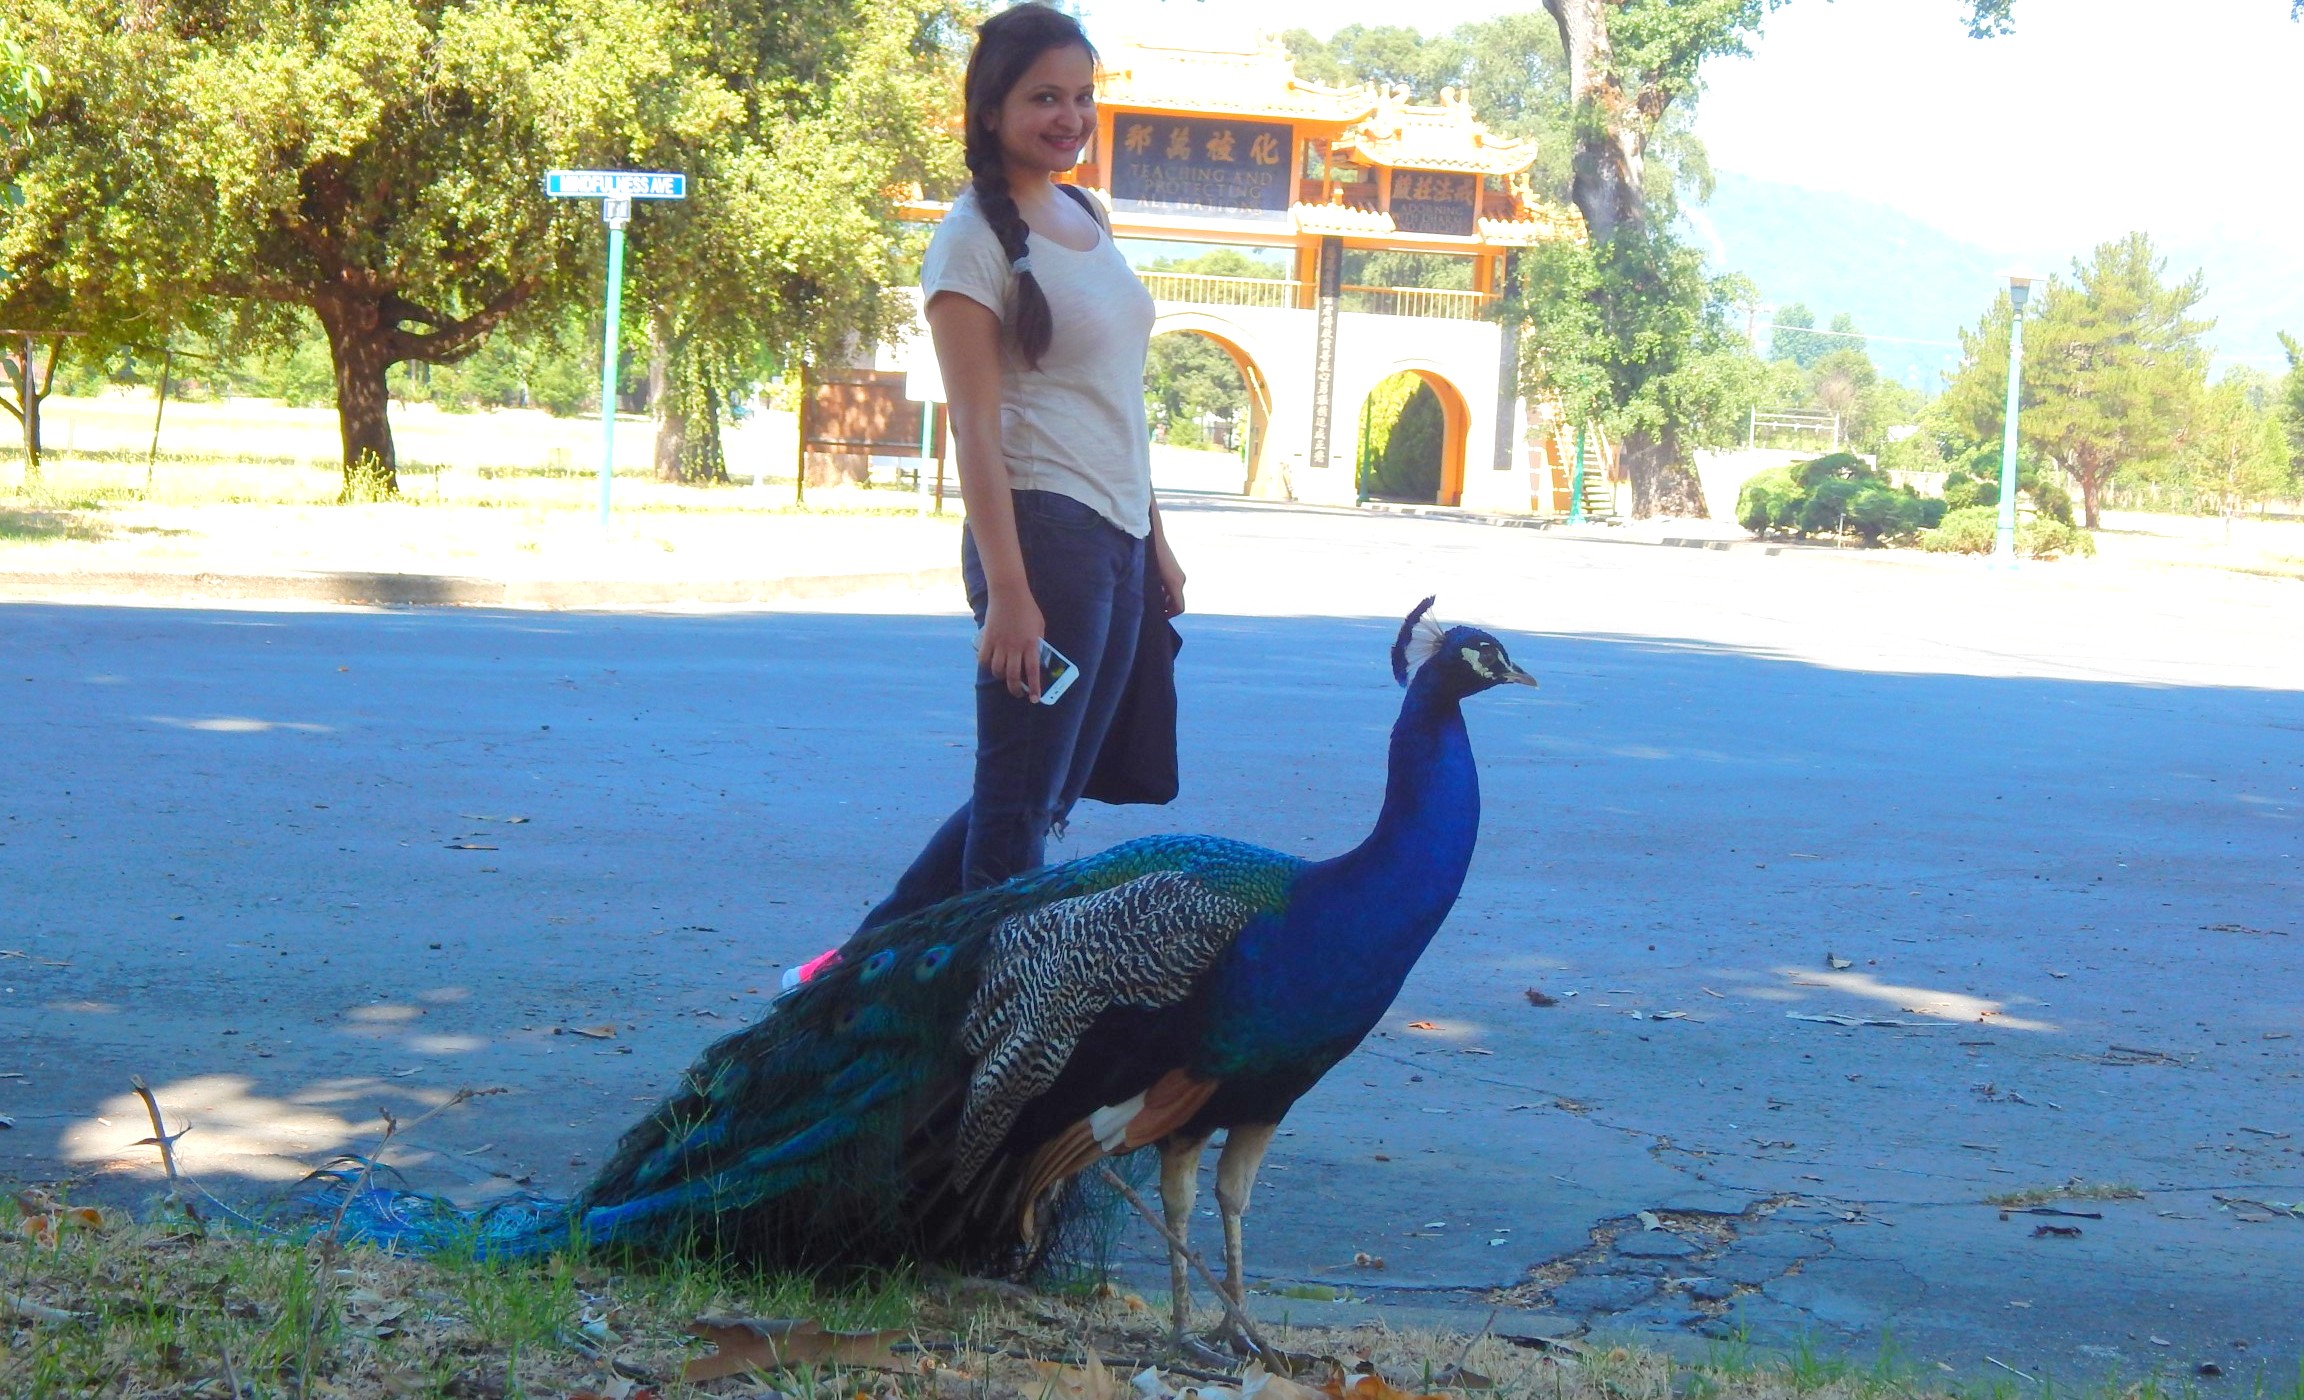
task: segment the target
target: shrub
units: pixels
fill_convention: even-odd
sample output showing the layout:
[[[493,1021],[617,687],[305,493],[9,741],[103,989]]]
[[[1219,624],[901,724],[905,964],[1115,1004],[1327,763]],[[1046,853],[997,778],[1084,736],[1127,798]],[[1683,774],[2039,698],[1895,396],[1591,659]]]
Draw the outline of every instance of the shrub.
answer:
[[[1949,511],[1937,527],[1921,536],[1920,545],[1925,551],[1987,554],[1993,549],[1997,527],[1997,508],[1984,505],[1970,505]]]
[[[1798,497],[1801,489],[1791,467],[1779,467],[1761,473],[1748,480],[1739,493],[1737,515],[1740,525],[1758,535],[1766,535],[1771,529],[1789,529],[1792,525]]]
[[[1948,512],[1937,527],[1920,535],[1920,546],[1928,551],[1989,554],[1995,545],[1998,521],[1998,507],[1977,505]],[[2085,530],[2052,518],[2038,516],[2018,521],[2016,551],[2025,557],[2044,559],[2066,555],[2092,556],[2097,552],[2093,539]]]
[[[1852,530],[1869,545],[1909,537],[1943,519],[1943,503],[1922,498],[1908,487],[1890,487],[1887,477],[1851,453],[1839,453],[1764,472],[1748,480],[1738,496],[1738,523],[1760,537],[1775,531],[1832,537]]]

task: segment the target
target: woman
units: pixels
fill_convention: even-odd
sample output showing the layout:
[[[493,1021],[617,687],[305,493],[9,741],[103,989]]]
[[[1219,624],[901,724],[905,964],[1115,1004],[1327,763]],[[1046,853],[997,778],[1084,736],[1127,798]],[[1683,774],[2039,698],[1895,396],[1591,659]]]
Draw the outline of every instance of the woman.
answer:
[[[940,225],[922,263],[923,304],[948,398],[966,519],[962,574],[978,625],[977,754],[972,796],[939,829],[887,899],[865,918],[867,928],[964,891],[984,887],[1042,864],[1046,838],[1079,798],[1128,682],[1152,571],[1170,617],[1183,612],[1185,578],[1166,542],[1151,491],[1141,376],[1155,310],[1087,195],[1054,182],[1095,134],[1094,52],[1076,20],[1040,4],[1020,4],[983,23],[965,76],[966,164],[973,178]],[[1043,639],[1080,670],[1073,684],[1050,705],[1041,700]]]

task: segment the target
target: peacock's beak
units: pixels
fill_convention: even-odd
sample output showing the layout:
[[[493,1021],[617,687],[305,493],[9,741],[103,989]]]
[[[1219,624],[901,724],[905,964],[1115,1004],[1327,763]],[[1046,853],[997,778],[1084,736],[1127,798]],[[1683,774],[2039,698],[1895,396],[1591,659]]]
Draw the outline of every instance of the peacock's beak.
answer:
[[[1539,688],[1539,683],[1534,677],[1507,660],[1506,665],[1506,674],[1503,678],[1505,682],[1525,685],[1531,688]]]

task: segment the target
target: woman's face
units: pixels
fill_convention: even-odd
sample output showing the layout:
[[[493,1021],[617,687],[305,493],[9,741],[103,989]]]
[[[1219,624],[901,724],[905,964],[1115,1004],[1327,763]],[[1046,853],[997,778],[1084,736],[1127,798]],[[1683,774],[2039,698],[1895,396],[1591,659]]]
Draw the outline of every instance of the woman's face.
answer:
[[[1086,49],[1068,44],[1042,53],[1011,89],[992,117],[993,130],[1001,145],[1007,168],[1013,173],[1069,171],[1077,162],[1081,150],[1092,140],[1096,127],[1093,65]]]

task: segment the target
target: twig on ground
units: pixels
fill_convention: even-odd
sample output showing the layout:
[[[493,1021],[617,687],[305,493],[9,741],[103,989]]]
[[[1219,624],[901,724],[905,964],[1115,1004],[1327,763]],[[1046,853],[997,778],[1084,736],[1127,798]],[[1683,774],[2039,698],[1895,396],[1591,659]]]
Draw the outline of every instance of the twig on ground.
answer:
[[[174,1142],[192,1129],[189,1122],[175,1134],[171,1135],[166,1130],[161,1110],[153,1093],[141,1076],[131,1076],[131,1087],[146,1105],[154,1134],[134,1145],[155,1145],[160,1151],[168,1185],[167,1202],[197,1219],[197,1215],[182,1199],[179,1191],[181,1176],[175,1159]]]
[[[1500,1311],[1500,1307],[1492,1307],[1491,1311],[1479,1332],[1468,1339],[1454,1361],[1439,1374],[1444,1376],[1454,1373],[1461,1373],[1470,1354],[1480,1341],[1488,1336]]]
[[[1989,1355],[1983,1358],[1990,1364],[2018,1376],[2028,1382],[2037,1384],[2035,1377]]]
[[[1277,1351],[1265,1342],[1242,1308],[1212,1273],[1197,1253],[1190,1251],[1143,1198],[1108,1166],[1100,1166],[1099,1170],[1107,1183],[1120,1193],[1178,1254],[1192,1266],[1215,1293],[1228,1318],[1266,1368],[1283,1375],[1288,1374],[1286,1364]]]
[[[361,1160],[361,1170],[341,1200],[326,1233],[317,1240],[319,1257],[313,1283],[317,1291],[330,1289],[339,1249],[341,1226],[352,1202],[367,1189],[377,1161],[403,1126],[388,1109],[378,1107],[385,1127],[374,1149]],[[313,1358],[328,1309],[315,1305],[310,1311],[303,1355],[296,1377],[296,1394],[300,1397],[307,1393]],[[442,1102],[407,1124],[411,1130],[448,1109],[476,1097],[480,1092],[468,1087],[461,1087]]]
[[[20,1295],[0,1290],[0,1313],[14,1314],[36,1322],[57,1323],[71,1323],[85,1320],[91,1315],[52,1307]]]

